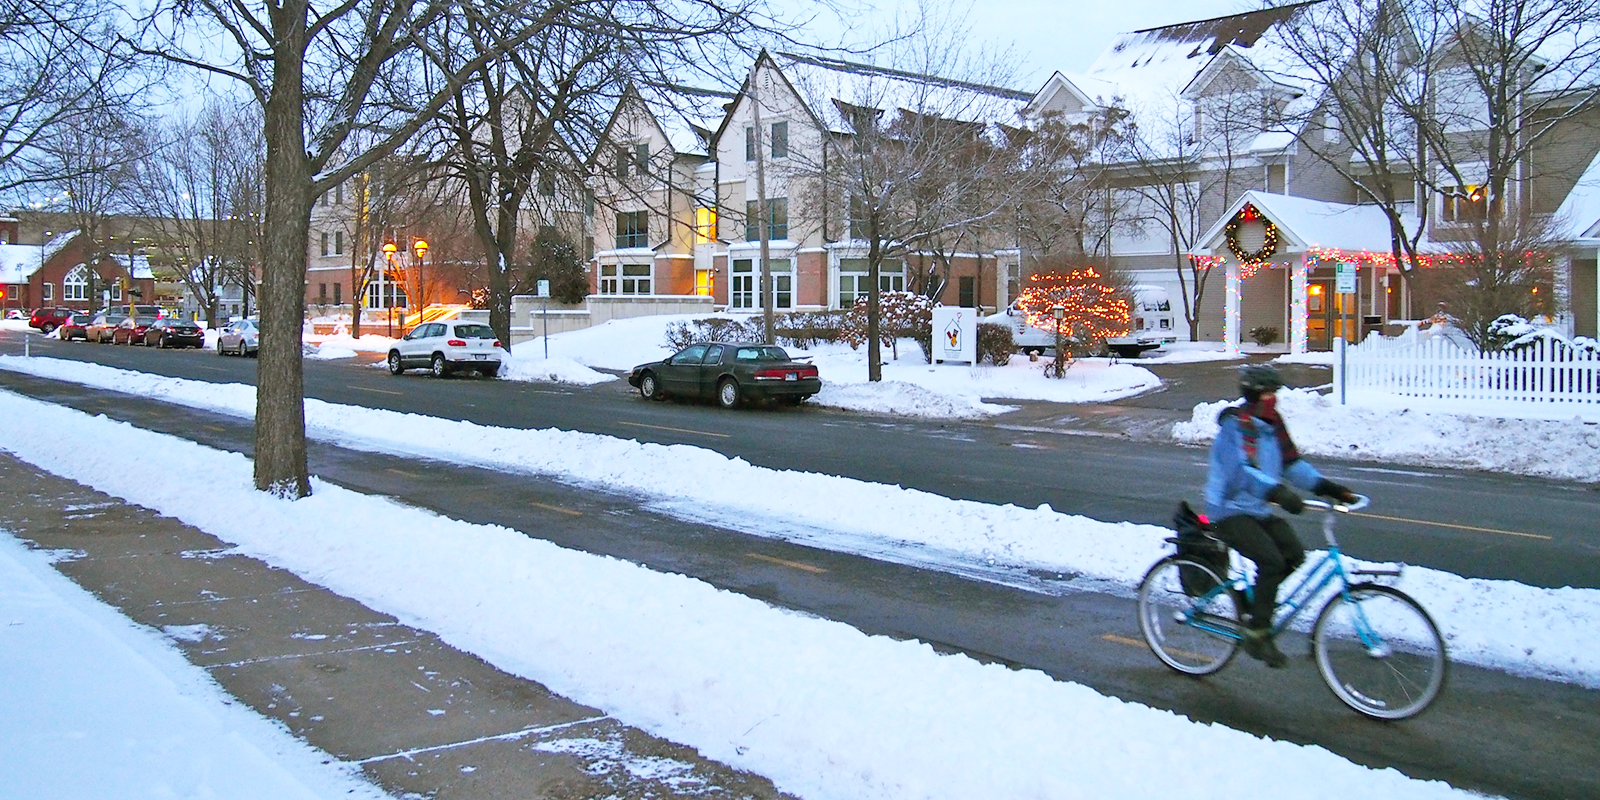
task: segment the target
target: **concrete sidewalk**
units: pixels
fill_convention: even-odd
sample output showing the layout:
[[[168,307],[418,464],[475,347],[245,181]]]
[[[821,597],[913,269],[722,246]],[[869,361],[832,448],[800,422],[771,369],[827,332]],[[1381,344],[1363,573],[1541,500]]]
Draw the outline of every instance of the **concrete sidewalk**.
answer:
[[[206,635],[197,641],[172,640],[193,663],[207,670],[228,693],[337,759],[358,765],[370,780],[398,797],[459,798],[651,798],[687,794],[710,798],[782,797],[767,780],[705,759],[688,748],[663,741],[557,695],[534,682],[510,675],[421,631],[252,558],[232,554],[223,543],[204,532],[47,473],[0,452],[0,526],[37,548],[72,552],[55,568],[136,622],[158,629],[203,624]]]

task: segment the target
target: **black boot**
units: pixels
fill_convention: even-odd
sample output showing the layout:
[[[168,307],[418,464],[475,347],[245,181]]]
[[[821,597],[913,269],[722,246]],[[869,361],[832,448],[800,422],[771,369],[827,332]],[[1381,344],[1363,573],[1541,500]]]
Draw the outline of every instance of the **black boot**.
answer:
[[[1246,654],[1264,663],[1271,668],[1282,668],[1288,665],[1288,658],[1276,647],[1270,628],[1250,628],[1245,630],[1242,640],[1242,646]]]

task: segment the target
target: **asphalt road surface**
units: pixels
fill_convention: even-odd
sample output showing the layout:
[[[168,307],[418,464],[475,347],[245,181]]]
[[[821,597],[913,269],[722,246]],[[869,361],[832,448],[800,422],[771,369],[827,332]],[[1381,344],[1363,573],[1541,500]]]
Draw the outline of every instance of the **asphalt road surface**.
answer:
[[[1359,763],[1512,798],[1600,797],[1600,773],[1593,769],[1600,747],[1600,692],[1454,664],[1446,690],[1432,708],[1416,719],[1390,725],[1364,719],[1339,704],[1318,678],[1304,636],[1289,635],[1282,645],[1293,661],[1286,670],[1272,671],[1242,657],[1218,675],[1199,681],[1167,672],[1143,647],[1130,600],[1086,591],[1052,596],[685,522],[652,513],[632,500],[532,477],[337,448],[316,442],[310,444],[311,469],[324,478],[357,490],[391,496],[465,521],[506,525],[566,547],[622,558],[660,570],[681,573],[782,606],[841,621],[873,634],[926,641],[938,649],[1089,685],[1106,694],[1272,738],[1324,747]],[[250,453],[253,429],[247,420],[0,371],[0,387],[229,450]],[[469,392],[476,387],[418,380],[417,385]]]
[[[1117,404],[1093,406],[1028,404],[1018,412],[983,421],[926,422],[853,414],[814,407],[725,411],[709,404],[645,402],[620,381],[588,387],[465,378],[435,380],[419,373],[392,378],[370,360],[306,361],[306,395],[324,400],[515,428],[556,427],[655,442],[695,444],[766,467],[833,474],[915,488],[955,498],[1033,508],[1048,503],[1054,510],[1102,519],[1167,524],[1178,498],[1198,499],[1205,474],[1205,450],[1163,441],[1167,426],[1197,402],[1224,396],[1231,383],[1230,367],[1213,363],[1158,368],[1169,388]],[[1371,509],[1340,522],[1341,546],[1354,557],[1429,566],[1472,577],[1508,579],[1545,587],[1600,587],[1600,486],[1460,470],[1314,459],[1328,475],[1375,499]],[[254,383],[256,362],[203,351],[165,351],[32,338],[32,353],[206,381]],[[1290,375],[1291,383],[1325,383],[1327,372],[1304,369]],[[0,353],[21,353],[21,333],[2,332]],[[1308,546],[1318,545],[1307,529]]]

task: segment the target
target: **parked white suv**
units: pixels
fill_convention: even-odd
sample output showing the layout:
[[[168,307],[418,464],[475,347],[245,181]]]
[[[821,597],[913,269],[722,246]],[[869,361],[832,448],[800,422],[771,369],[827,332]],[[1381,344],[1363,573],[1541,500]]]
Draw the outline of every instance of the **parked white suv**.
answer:
[[[501,362],[501,343],[488,325],[469,322],[430,322],[419,325],[397,342],[387,355],[387,366],[391,374],[398,375],[410,368],[425,367],[436,377],[443,377],[456,370],[472,370],[489,377],[497,376]]]

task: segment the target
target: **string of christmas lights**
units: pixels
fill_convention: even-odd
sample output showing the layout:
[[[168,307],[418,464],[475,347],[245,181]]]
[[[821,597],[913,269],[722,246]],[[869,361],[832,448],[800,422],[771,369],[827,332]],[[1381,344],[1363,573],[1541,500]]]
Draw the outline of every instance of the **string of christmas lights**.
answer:
[[[1126,335],[1131,328],[1131,304],[1124,298],[1120,298],[1116,287],[1109,285],[1092,266],[1063,274],[1053,273],[1035,276],[1032,286],[1023,290],[1017,301],[1017,306],[1025,312],[1029,326],[1052,332],[1057,324],[1052,310],[1058,305],[1064,308],[1061,331],[1062,336],[1092,338]]]
[[[1246,204],[1235,217],[1225,225],[1225,240],[1230,251],[1241,265],[1250,265],[1265,261],[1277,252],[1279,241],[1278,227],[1251,204]],[[1254,251],[1245,251],[1239,241],[1239,231],[1243,223],[1262,222],[1264,230],[1264,239],[1260,248]]]

